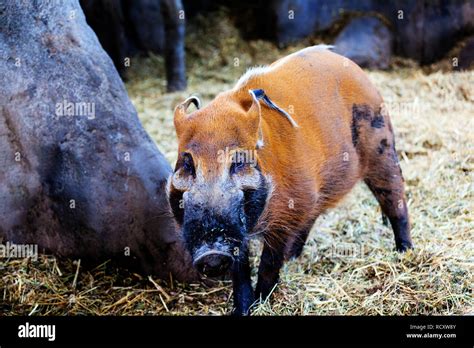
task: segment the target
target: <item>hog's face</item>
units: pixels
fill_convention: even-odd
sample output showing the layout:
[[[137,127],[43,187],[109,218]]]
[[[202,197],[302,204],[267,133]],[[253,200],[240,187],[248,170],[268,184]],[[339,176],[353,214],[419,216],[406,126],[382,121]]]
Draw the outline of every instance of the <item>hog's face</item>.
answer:
[[[170,177],[168,189],[170,204],[177,222],[181,227],[185,243],[193,258],[194,264],[200,272],[208,276],[219,276],[225,273],[239,256],[246,244],[247,238],[255,226],[265,207],[269,191],[270,183],[261,171],[258,161],[256,134],[249,132],[249,126],[243,122],[249,122],[248,116],[234,112],[233,117],[229,115],[229,122],[223,122],[216,110],[204,109],[186,117],[185,124],[177,122],[175,113],[175,122],[179,143],[179,154],[174,174]]]

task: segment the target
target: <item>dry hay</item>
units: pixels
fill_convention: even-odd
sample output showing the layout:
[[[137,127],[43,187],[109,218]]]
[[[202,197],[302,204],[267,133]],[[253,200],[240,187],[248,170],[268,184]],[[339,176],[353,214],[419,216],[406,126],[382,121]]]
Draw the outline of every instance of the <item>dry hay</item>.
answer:
[[[255,315],[363,315],[462,314],[473,313],[472,275],[474,262],[473,179],[474,159],[473,154],[474,72],[449,73],[436,72],[428,74],[418,67],[399,67],[388,72],[369,72],[370,77],[385,98],[396,131],[397,147],[405,177],[415,250],[404,254],[395,253],[392,231],[381,223],[379,207],[367,189],[360,184],[337,208],[318,219],[301,258],[286,264],[281,273],[281,283],[275,290],[272,299],[254,308]],[[25,260],[0,260],[0,314],[61,315],[200,315],[229,313],[231,306],[231,287],[229,282],[219,282],[213,287],[196,284],[185,285],[118,270],[106,264],[87,271],[80,264],[43,255],[37,262]],[[170,162],[176,160],[176,141],[172,120],[172,110],[177,103],[192,93],[198,93],[206,104],[219,92],[231,87],[241,73],[249,66],[270,63],[275,59],[299,48],[294,46],[280,51],[268,42],[256,41],[245,43],[239,39],[236,31],[224,18],[210,17],[211,27],[202,26],[199,20],[188,30],[189,86],[187,92],[166,94],[162,59],[156,56],[133,60],[127,86],[131,98],[145,127]],[[359,247],[351,257],[336,255],[341,247]],[[253,244],[255,251],[259,249],[258,243]]]

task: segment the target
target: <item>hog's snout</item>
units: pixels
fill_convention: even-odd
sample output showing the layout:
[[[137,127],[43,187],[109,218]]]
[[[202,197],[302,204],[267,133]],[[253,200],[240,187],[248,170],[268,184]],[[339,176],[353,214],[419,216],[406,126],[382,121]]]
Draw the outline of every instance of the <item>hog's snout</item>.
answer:
[[[227,252],[211,249],[209,249],[199,254],[194,257],[194,265],[200,273],[209,277],[218,277],[224,275],[227,271],[233,262],[233,258],[231,254]]]

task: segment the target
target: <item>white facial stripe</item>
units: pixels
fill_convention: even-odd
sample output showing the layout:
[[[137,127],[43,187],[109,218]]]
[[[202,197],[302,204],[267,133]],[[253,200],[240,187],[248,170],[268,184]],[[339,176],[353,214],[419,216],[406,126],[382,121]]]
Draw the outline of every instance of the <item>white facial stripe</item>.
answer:
[[[258,171],[257,170],[253,170],[251,174],[247,174],[239,175],[235,177],[236,186],[240,189],[256,189],[259,187],[260,183],[260,176]]]
[[[177,172],[172,175],[171,179],[171,183],[174,187],[175,188],[180,191],[186,191],[190,189],[191,188],[193,179],[191,175],[188,175],[184,174],[182,169],[179,169]]]

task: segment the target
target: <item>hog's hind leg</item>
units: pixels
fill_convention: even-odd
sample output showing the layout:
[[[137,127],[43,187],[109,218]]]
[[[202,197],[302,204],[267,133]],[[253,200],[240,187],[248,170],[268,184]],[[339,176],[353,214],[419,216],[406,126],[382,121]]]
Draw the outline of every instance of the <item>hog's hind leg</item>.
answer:
[[[289,251],[288,259],[295,259],[300,257],[302,253],[304,247],[307,241],[309,234],[311,231],[317,218],[314,218],[302,229],[297,233]]]
[[[383,214],[387,217],[391,224],[395,236],[396,250],[403,251],[412,248],[412,242],[410,232],[410,226],[407,206],[404,188],[404,182],[395,147],[393,135],[382,138],[371,157],[369,163],[369,168],[364,180],[367,185],[377,200],[381,207]]]

